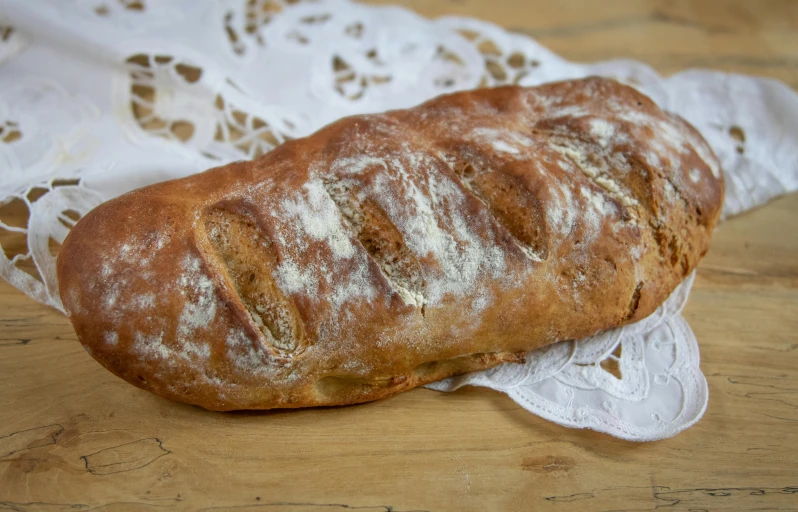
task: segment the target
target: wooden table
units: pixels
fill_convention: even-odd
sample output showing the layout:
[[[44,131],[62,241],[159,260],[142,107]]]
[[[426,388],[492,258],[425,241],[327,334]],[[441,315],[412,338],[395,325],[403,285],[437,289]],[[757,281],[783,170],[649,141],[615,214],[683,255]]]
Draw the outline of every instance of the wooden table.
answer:
[[[95,510],[211,510],[318,512],[353,509],[365,511],[602,510],[710,510],[798,510],[798,230],[798,195],[791,195],[722,225],[704,262],[685,313],[701,345],[702,367],[712,393],[707,414],[697,425],[672,439],[638,445],[588,431],[567,429],[535,417],[498,392],[469,388],[449,395],[420,389],[381,402],[346,408],[284,412],[220,414],[172,403],[131,387],[104,370],[83,351],[65,317],[33,302],[3,282],[0,290],[0,510],[30,511]],[[566,57],[588,61],[624,55],[645,61],[666,73],[694,65],[769,75],[798,87],[798,2],[721,0],[669,2],[622,0],[516,1],[418,0],[404,3],[429,17],[446,13],[477,16],[530,35]]]

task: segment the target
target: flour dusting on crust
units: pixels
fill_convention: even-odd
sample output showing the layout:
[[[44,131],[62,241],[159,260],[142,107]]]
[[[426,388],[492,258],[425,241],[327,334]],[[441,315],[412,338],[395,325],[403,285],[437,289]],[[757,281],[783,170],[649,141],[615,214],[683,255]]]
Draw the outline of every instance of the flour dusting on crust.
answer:
[[[186,299],[183,310],[178,320],[178,335],[187,339],[198,328],[207,328],[216,317],[217,301],[215,294],[214,282],[201,270],[201,260],[196,257],[187,256],[183,263],[183,273],[180,277],[177,289]]]

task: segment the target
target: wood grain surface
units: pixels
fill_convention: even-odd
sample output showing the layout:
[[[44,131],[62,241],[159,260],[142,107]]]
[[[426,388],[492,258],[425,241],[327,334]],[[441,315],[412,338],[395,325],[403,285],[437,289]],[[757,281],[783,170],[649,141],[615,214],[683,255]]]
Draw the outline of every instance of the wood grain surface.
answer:
[[[592,432],[564,428],[533,416],[499,393],[471,387],[448,395],[420,388],[384,401],[352,407],[282,412],[219,414],[169,402],[128,385],[100,367],[81,348],[66,318],[0,282],[0,510],[27,511],[97,510],[101,511],[218,510],[275,512],[553,510],[798,510],[798,229],[798,193],[721,224],[708,257],[702,263],[685,314],[700,343],[703,370],[710,384],[710,405],[699,424],[672,439],[637,445]],[[683,1],[588,0],[540,1],[419,0],[400,2],[427,16],[450,14],[477,16],[535,37],[567,58],[586,61],[623,56],[644,60],[664,73],[700,66],[773,76],[798,87],[798,2],[721,0]]]

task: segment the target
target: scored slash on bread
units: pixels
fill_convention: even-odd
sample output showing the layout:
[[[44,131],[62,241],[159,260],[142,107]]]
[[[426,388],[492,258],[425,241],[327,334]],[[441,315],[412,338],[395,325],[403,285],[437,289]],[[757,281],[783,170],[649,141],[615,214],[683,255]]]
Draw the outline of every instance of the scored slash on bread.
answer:
[[[722,205],[723,183],[717,160],[701,136],[686,121],[662,111],[643,94],[609,79],[588,78],[528,88],[504,87],[444,95],[412,109],[345,118],[306,138],[288,142],[256,160],[231,164],[193,176],[143,188],[102,204],[79,221],[65,241],[57,261],[61,298],[83,346],[106,368],[135,385],[165,397],[215,410],[258,409],[350,404],[377,399],[459,373],[487,369],[503,362],[521,362],[526,352],[560,340],[582,338],[650,315],[705,255]]]

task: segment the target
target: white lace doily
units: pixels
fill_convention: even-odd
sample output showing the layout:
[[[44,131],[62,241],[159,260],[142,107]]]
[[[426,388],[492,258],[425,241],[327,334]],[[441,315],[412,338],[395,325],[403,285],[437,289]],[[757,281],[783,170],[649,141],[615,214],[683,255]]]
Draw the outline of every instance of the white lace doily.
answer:
[[[665,108],[684,116],[702,132],[723,163],[727,187],[725,215],[735,214],[798,187],[798,98],[789,88],[775,81],[693,70],[664,79],[644,64],[624,60],[585,65],[566,61],[530,39],[477,20],[450,17],[429,21],[399,7],[372,7],[343,1],[261,0],[0,0],[0,230],[4,230],[0,275],[34,299],[60,309],[53,256],[76,220],[100,202],[147,183],[190,174],[237,159],[255,158],[288,138],[306,135],[342,116],[411,106],[440,94],[463,89],[512,83],[527,85],[594,74],[610,76],[641,89]],[[689,278],[653,316],[637,324],[575,342],[564,342],[530,354],[525,365],[507,365],[433,384],[434,389],[451,390],[467,383],[502,390],[530,412],[564,425],[590,428],[632,440],[652,440],[673,435],[699,420],[709,398],[694,336],[679,313],[692,285]],[[25,218],[12,214],[23,206],[29,211]]]

